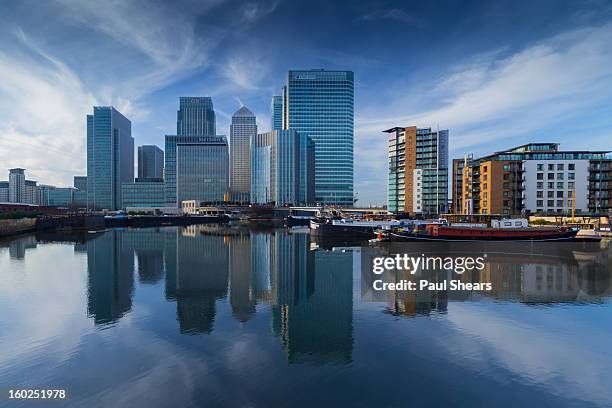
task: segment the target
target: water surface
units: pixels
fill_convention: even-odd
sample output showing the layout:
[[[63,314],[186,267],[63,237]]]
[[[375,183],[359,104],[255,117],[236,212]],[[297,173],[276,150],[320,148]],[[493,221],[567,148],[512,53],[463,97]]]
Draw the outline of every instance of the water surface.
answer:
[[[562,243],[544,248],[489,248],[487,269],[460,277],[467,282],[492,282],[492,292],[425,291],[389,293],[382,299],[368,295],[368,277],[361,270],[367,254],[388,249],[324,248],[311,241],[307,231],[259,231],[213,226],[181,228],[112,230],[100,234],[31,236],[0,243],[0,388],[3,394],[0,406],[148,407],[167,406],[292,407],[311,406],[392,407],[421,406],[612,406],[612,312],[611,247],[607,241],[594,250]],[[7,388],[66,388],[70,399],[64,402],[8,401]],[[448,279],[450,274],[440,270],[425,277],[438,281]],[[411,248],[420,253],[428,248]]]

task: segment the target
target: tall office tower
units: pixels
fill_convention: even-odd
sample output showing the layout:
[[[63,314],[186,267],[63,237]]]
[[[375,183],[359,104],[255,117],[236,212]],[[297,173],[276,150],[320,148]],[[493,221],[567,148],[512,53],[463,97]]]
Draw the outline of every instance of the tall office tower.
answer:
[[[229,165],[228,144],[225,136],[215,136],[199,137],[166,135],[166,149],[165,188],[166,206],[178,207],[182,201],[193,200],[208,202],[221,202],[225,200],[229,185]]]
[[[14,168],[9,170],[9,202],[14,203],[25,203],[26,190],[25,183],[25,169],[18,168]]]
[[[229,185],[227,141],[225,136],[216,136],[216,127],[212,99],[208,97],[180,97],[180,106],[177,116],[177,135],[167,135],[165,142],[165,170],[164,174],[166,205],[176,207],[184,200],[222,201]],[[181,168],[181,193],[179,194],[178,176],[179,164]],[[214,188],[208,193],[204,198],[205,189]],[[219,191],[225,189],[221,196]],[[210,160],[218,160],[215,162],[207,162]],[[180,153],[184,156],[181,161]]]
[[[180,97],[179,102],[179,109],[177,112],[177,136],[215,136],[216,132],[216,127],[215,114],[211,97]]]
[[[288,89],[287,85],[282,86],[281,105],[281,116],[282,120],[281,121],[282,129],[288,129]]]
[[[283,129],[283,96],[272,96],[270,111],[271,115],[271,130],[279,130]]]
[[[0,203],[5,203],[9,202],[9,182],[5,181],[0,181]]]
[[[74,176],[73,181],[73,187],[81,191],[87,191],[87,177],[85,176]]]
[[[92,115],[87,115],[87,208],[91,210],[99,210],[103,209],[116,210],[120,209],[122,204],[121,191],[122,183],[134,181],[134,140],[131,134],[131,122],[112,106],[94,106]]]
[[[151,180],[159,181],[163,180],[164,162],[164,153],[158,146],[152,145],[144,145],[138,147],[138,177],[139,181],[153,181]]]
[[[319,203],[352,206],[354,201],[354,76],[352,71],[300,70],[293,70],[288,72],[288,82],[286,92],[286,120],[282,129],[294,129],[309,136],[316,145],[315,170],[315,200]]]
[[[216,203],[225,201],[228,188],[229,177],[228,170],[229,161],[227,140],[225,136],[206,137],[197,143],[176,143],[176,185],[177,203],[188,200],[193,200],[211,203]]]
[[[396,127],[383,131],[388,133],[388,161],[389,165],[388,186],[388,211],[395,213],[404,213],[434,215],[447,212],[448,194],[448,130],[433,131],[429,128],[419,129],[415,126],[411,127]]]
[[[276,130],[266,133],[256,135],[252,144],[252,169],[251,202],[255,204],[263,204],[274,203],[278,206],[289,204],[300,205],[313,203],[314,198],[315,145],[309,137],[292,129],[288,130]]]
[[[251,141],[257,133],[256,117],[249,109],[244,106],[234,113],[230,127],[230,189],[233,201],[248,202],[250,198],[251,170]]]

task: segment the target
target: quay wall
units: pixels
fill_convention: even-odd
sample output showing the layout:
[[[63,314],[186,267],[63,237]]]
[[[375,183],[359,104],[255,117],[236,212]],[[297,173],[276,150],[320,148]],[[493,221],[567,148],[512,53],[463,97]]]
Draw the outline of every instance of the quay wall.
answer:
[[[36,222],[36,218],[24,218],[22,219],[14,219],[0,220],[0,237],[14,235],[29,232],[35,231]]]

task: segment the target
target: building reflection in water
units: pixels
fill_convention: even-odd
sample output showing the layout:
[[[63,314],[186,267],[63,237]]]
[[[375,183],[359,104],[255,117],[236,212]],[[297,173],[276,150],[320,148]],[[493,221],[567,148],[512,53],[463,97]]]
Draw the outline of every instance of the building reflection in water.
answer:
[[[195,334],[212,332],[216,313],[216,300],[226,296],[228,284],[229,250],[228,242],[221,236],[202,234],[199,226],[193,226],[174,230],[174,242],[166,247],[174,251],[169,257],[170,262],[166,262],[167,274],[167,282],[171,281],[170,287],[166,287],[166,294],[171,299],[176,299],[177,305],[177,315],[181,333]],[[172,241],[172,233],[166,238]]]
[[[122,247],[124,237],[121,231],[112,230],[87,242],[88,286],[88,298],[87,307],[88,315],[94,319],[95,324],[105,324],[115,322],[131,310],[134,285],[134,252]]]
[[[113,230],[99,235],[83,244],[79,243],[75,244],[75,252],[81,252],[86,250],[88,258],[88,315],[93,317],[95,324],[105,324],[115,322],[131,310],[134,287],[134,258],[136,254],[138,262],[138,274],[140,283],[151,284],[159,282],[164,277],[164,236],[155,230]]]
[[[176,232],[175,239],[166,241],[166,297],[177,302],[179,324],[182,333],[212,333],[215,316],[215,301],[228,295],[232,314],[239,322],[248,322],[256,312],[257,302],[271,306],[273,333],[281,338],[290,362],[341,363],[351,362],[353,342],[352,319],[352,252],[309,251],[309,234],[288,232],[279,230],[265,233],[234,229],[216,229],[207,225]]]
[[[31,249],[35,249],[37,246],[37,241],[34,235],[26,235],[28,236],[19,237],[15,239],[5,242],[0,242],[0,247],[8,247],[8,250],[10,259],[19,260],[23,260],[26,255],[26,250]]]
[[[477,300],[485,297],[500,301],[514,301],[530,304],[540,304],[564,302],[601,302],[612,293],[610,262],[610,251],[605,242],[602,246],[565,243],[542,244],[504,243],[504,252],[499,252],[499,246],[484,245],[481,249],[476,242],[467,247],[461,244],[434,244],[403,246],[392,245],[381,249],[363,249],[362,254],[362,299],[372,301],[385,301],[388,305],[386,312],[409,317],[447,312],[449,301]],[[450,270],[419,270],[414,276],[403,270],[393,270],[382,275],[385,282],[396,282],[406,280],[418,282],[422,279],[438,283],[446,282],[446,290],[403,290],[378,292],[371,290],[374,279],[380,278],[371,272],[372,258],[376,256],[393,256],[404,251],[413,255],[448,256],[459,257],[487,255],[484,269],[457,274]],[[449,280],[459,280],[464,283],[491,283],[492,291],[465,290],[450,290]]]
[[[235,234],[228,234],[225,238],[229,245],[229,265],[230,287],[230,302],[233,315],[239,322],[246,322],[252,318],[256,310],[256,296],[254,291],[251,286],[252,282],[251,242],[249,234],[244,232],[239,232]]]
[[[164,277],[164,234],[161,234],[159,229],[131,229],[123,232],[123,246],[126,251],[131,251],[135,253],[137,261],[137,270],[139,282],[145,284],[155,284],[161,281]]]
[[[284,236],[287,241],[275,247],[279,250],[278,279],[278,303],[273,307],[274,328],[282,337],[290,363],[348,363],[352,362],[353,339],[352,268],[352,252],[318,250],[309,252],[308,234]],[[288,249],[287,244],[295,247]]]
[[[247,326],[261,306],[262,312],[270,314],[272,333],[278,337],[290,363],[345,364],[353,360],[353,252],[349,250],[311,250],[309,234],[284,230],[257,232],[242,228],[211,226],[179,228],[113,230],[78,238],[74,251],[87,253],[88,283],[87,313],[96,324],[108,324],[120,319],[132,309],[136,273],[141,284],[164,283],[166,299],[175,303],[179,332],[187,334],[213,334],[218,307],[226,307],[216,302],[226,298],[231,317]],[[449,312],[451,302],[476,300],[511,301],[534,305],[561,302],[604,302],[612,293],[610,249],[608,240],[599,247],[564,244],[538,245],[505,243],[501,253],[499,245],[472,244],[467,245],[408,245],[361,249],[362,299],[386,303],[388,313],[401,316],[415,316]],[[371,273],[372,257],[406,252],[407,249],[415,255],[427,254],[438,256],[487,256],[484,270],[457,274],[450,270],[419,271],[415,276],[402,271],[392,271],[384,278],[389,281],[426,279],[434,283],[459,279],[462,283],[492,283],[492,291],[473,291],[431,290],[375,292],[370,289],[375,276]],[[36,248],[37,242],[32,236],[6,242],[11,259],[23,259],[27,248]],[[57,239],[66,242],[66,236]]]

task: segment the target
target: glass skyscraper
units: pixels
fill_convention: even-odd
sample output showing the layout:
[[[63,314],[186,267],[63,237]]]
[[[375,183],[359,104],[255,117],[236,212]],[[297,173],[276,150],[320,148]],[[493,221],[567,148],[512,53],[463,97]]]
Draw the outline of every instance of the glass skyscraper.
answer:
[[[112,106],[95,106],[92,115],[87,115],[87,208],[93,210],[107,209],[112,210],[118,210],[122,207],[121,190],[121,185],[125,182],[130,183],[134,181],[134,140],[131,135],[131,122]]]
[[[251,140],[257,133],[256,117],[249,109],[244,106],[234,113],[230,127],[230,188],[233,201],[248,202],[250,198],[251,172]]]
[[[176,144],[177,194],[177,203],[188,200],[194,200],[206,202],[223,202],[228,189],[228,145],[225,136],[203,137],[196,143],[180,143]]]
[[[315,162],[315,199],[317,203],[352,206],[354,201],[354,153],[353,149],[354,133],[354,74],[350,71],[302,70],[291,70],[288,74],[288,84],[284,94],[286,105],[283,110],[286,117],[283,121],[283,129],[294,129],[309,136],[316,145]]]
[[[282,96],[273,96],[271,102],[271,130],[279,130],[283,129],[283,100]]]
[[[297,205],[312,204],[314,200],[314,168],[315,146],[310,138],[292,129],[290,130],[274,130],[270,132],[256,135],[252,143],[252,170],[251,203],[256,204],[264,204],[273,203],[279,206],[290,204]]]
[[[152,145],[144,145],[138,147],[138,177],[139,181],[150,181],[154,180],[159,181],[163,179],[164,157],[164,153],[158,146]]]
[[[177,136],[214,136],[216,132],[216,127],[215,114],[211,97],[180,97],[179,102],[179,109],[177,112]]]
[[[180,108],[177,114],[177,135],[167,135],[165,143],[165,171],[164,176],[167,206],[180,206],[180,201],[193,200],[212,202],[224,201],[229,182],[229,161],[227,140],[225,136],[216,136],[215,114],[211,97],[180,97]]]

